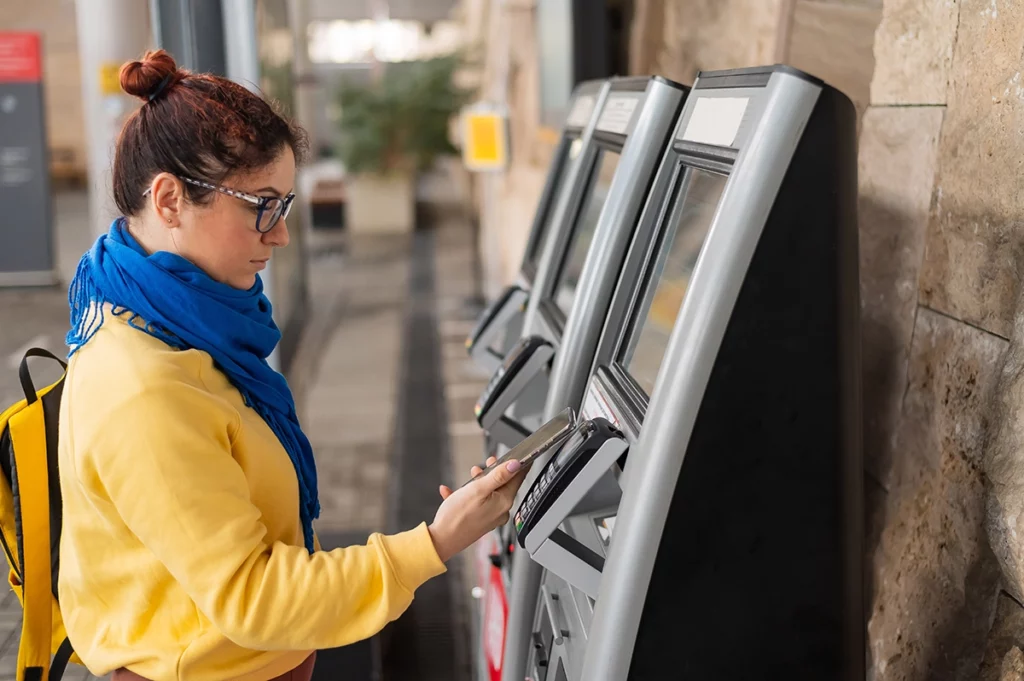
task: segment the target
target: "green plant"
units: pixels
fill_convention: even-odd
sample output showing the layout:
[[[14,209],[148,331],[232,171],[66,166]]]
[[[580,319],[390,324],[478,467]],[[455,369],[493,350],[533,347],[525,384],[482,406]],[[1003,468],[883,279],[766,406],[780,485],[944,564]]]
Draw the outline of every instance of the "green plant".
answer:
[[[449,122],[473,97],[472,91],[456,86],[453,76],[462,65],[461,56],[456,54],[413,62],[389,64],[386,72],[379,81],[367,85],[345,84],[337,91],[340,110],[339,156],[349,172],[387,174],[395,172],[414,172],[429,168],[438,157],[458,153],[449,140]]]

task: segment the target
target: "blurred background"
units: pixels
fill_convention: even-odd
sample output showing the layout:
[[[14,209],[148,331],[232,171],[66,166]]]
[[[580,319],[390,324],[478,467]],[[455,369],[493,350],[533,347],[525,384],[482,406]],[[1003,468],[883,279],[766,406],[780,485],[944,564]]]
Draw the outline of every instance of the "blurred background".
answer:
[[[0,0],[0,408],[19,396],[15,369],[26,347],[43,346],[63,355],[67,318],[66,287],[82,254],[114,218],[109,172],[117,132],[138,103],[118,89],[119,66],[160,45],[185,68],[222,74],[264,93],[308,130],[314,149],[298,180],[298,210],[288,219],[293,245],[276,255],[265,276],[283,341],[272,362],[289,377],[319,462],[324,513],[319,526],[327,546],[363,541],[370,531],[397,531],[433,516],[437,483],[457,481],[482,456],[482,436],[471,410],[488,377],[466,357],[464,341],[483,305],[515,280],[575,84],[588,79],[652,73],[690,85],[700,70],[784,63],[805,70],[845,92],[857,108],[865,466],[868,665],[870,679],[1024,679],[1024,610],[1003,578],[989,538],[993,524],[1018,512],[986,504],[993,455],[1020,451],[1020,306],[1024,212],[1019,186],[1024,124],[1024,3],[1014,0],[61,0]],[[473,554],[421,590],[409,613],[370,642],[322,655],[317,678],[470,679],[474,672],[473,604],[481,597]],[[500,162],[482,172],[464,158],[462,117],[470,106],[497,115],[507,134]],[[0,604],[0,679],[11,678],[20,610],[10,593]],[[1012,458],[999,474],[1024,477],[1024,463]],[[91,678],[79,668],[69,678]]]

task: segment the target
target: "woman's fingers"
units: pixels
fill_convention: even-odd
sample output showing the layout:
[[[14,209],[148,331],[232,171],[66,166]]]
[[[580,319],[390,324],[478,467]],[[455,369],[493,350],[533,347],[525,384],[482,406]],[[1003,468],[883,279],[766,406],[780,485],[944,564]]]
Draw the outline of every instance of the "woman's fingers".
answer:
[[[495,456],[491,456],[486,460],[485,465],[487,466],[491,466],[497,462],[497,457]]]
[[[440,485],[439,489],[442,500],[446,499],[452,494],[452,490],[448,487],[444,485]]]
[[[471,469],[470,473],[470,477],[473,478],[481,474],[483,469],[481,467],[477,466],[473,466]]]

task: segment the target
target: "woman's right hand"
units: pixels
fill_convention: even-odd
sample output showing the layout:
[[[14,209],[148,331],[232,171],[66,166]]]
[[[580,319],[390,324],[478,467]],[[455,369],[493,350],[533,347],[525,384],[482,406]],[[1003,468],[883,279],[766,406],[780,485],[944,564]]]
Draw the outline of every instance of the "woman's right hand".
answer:
[[[487,533],[508,522],[510,510],[526,472],[518,461],[514,460],[492,470],[484,477],[477,479],[454,491],[441,487],[441,494],[444,499],[428,529],[440,558],[444,562],[470,546]],[[474,476],[481,471],[475,466],[472,472]],[[490,458],[486,464],[492,465]]]

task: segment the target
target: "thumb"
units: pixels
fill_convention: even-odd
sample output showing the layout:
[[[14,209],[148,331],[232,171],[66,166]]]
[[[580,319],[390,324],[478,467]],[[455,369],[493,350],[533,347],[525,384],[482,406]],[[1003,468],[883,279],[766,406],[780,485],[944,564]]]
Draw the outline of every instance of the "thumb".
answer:
[[[521,469],[522,465],[518,460],[513,460],[496,468],[482,480],[486,492],[492,492],[499,489],[511,481]]]

